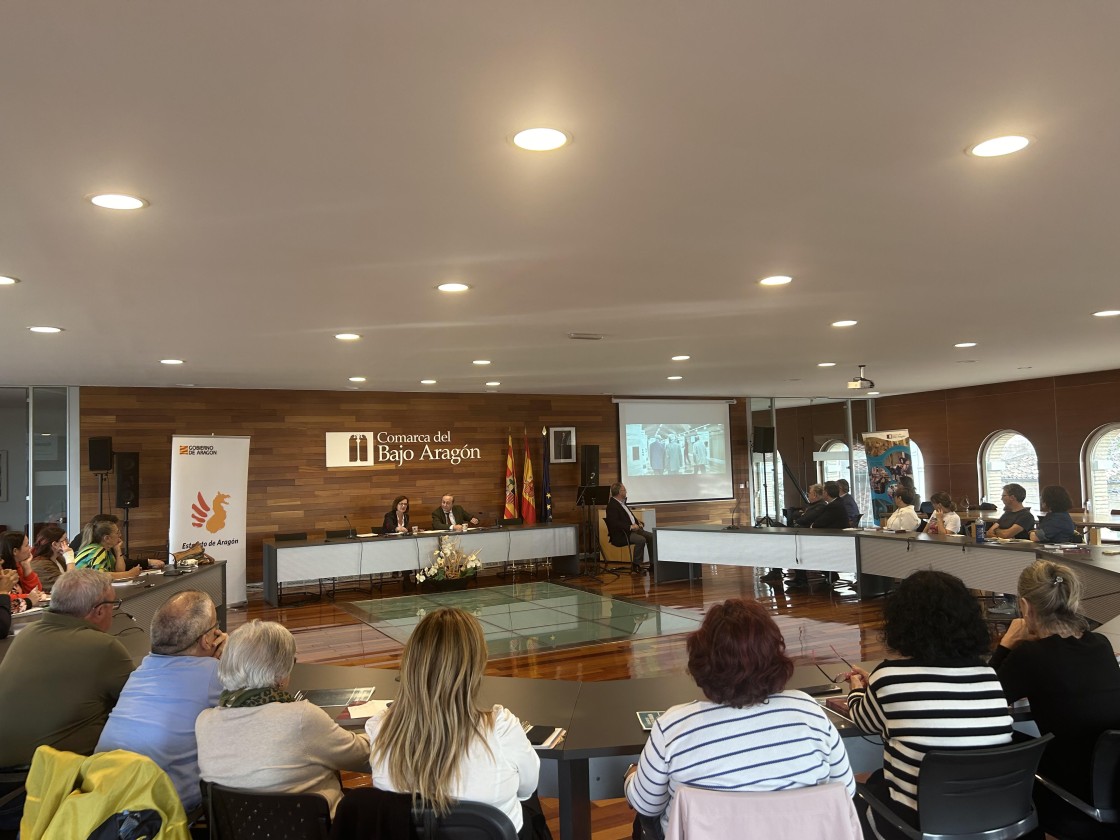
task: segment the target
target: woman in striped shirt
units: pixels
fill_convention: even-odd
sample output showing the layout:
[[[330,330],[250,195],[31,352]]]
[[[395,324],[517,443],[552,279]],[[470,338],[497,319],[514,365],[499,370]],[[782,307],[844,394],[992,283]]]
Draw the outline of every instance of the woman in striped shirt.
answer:
[[[856,667],[848,676],[852,689],[847,701],[853,721],[866,732],[880,734],[884,740],[884,768],[867,780],[870,786],[884,786],[900,814],[917,827],[917,786],[920,763],[929,750],[983,748],[1011,742],[1012,723],[1004,693],[995,672],[983,662],[991,641],[978,604],[959,578],[940,571],[919,571],[906,578],[887,600],[884,609],[884,642],[899,658],[884,660],[871,674]],[[894,836],[881,827],[874,827],[878,837]]]
[[[780,630],[764,608],[755,601],[732,599],[710,608],[700,628],[688,637],[688,671],[708,699],[671,707],[656,721],[637,765],[629,770],[625,780],[626,798],[640,815],[660,818],[660,824],[643,821],[643,829],[652,833],[667,826],[669,807],[677,790],[684,785],[724,791],[778,791],[834,782],[844,785],[851,796],[856,789],[846,750],[838,733],[818,704],[802,691],[783,690],[793,670]]]

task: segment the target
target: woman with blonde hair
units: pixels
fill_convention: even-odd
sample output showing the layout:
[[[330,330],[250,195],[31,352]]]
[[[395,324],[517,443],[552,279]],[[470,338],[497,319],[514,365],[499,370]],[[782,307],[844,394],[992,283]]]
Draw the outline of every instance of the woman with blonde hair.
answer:
[[[1047,560],[1037,560],[1021,572],[1018,585],[1021,618],[1013,620],[990,661],[1010,702],[1028,697],[1033,718],[1042,734],[1053,733],[1054,738],[1041,758],[1040,772],[1088,802],[1090,798],[1090,765],[1096,740],[1104,730],[1120,728],[1120,670],[1109,638],[1089,631],[1087,621],[1079,614],[1081,585],[1075,572],[1068,566]],[[1074,816],[1037,785],[1035,796],[1043,826],[1050,833],[1067,836],[1064,826]]]
[[[402,655],[399,694],[389,709],[372,717],[365,726],[372,745],[370,759],[373,787],[385,790],[412,793],[419,805],[444,815],[459,800],[484,802],[504,811],[522,837],[529,836],[527,817],[536,816],[533,806],[523,811],[523,802],[535,798],[539,772],[539,759],[516,716],[500,705],[481,710],[477,701],[488,653],[482,628],[474,616],[458,608],[441,608],[429,614],[415,627]]]

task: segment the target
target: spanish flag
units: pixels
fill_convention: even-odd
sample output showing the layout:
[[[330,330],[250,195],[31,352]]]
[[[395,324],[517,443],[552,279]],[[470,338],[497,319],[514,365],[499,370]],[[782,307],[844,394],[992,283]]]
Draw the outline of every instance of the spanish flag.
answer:
[[[508,444],[506,466],[505,493],[505,504],[503,518],[508,519],[518,519],[517,490],[514,469],[514,456],[512,448],[512,436],[508,437]]]
[[[531,459],[527,436],[524,437],[524,465],[521,508],[523,524],[536,524],[537,516],[535,490]]]

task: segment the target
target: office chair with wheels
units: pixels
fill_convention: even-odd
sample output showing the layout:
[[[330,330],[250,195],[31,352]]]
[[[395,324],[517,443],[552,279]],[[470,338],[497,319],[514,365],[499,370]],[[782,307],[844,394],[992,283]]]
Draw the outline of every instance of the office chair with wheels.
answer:
[[[212,840],[274,840],[279,837],[288,840],[327,840],[330,832],[330,810],[326,798],[314,793],[296,794],[243,790],[210,783],[203,783],[203,790],[207,792],[208,816]]]
[[[889,824],[905,836],[914,840],[1007,840],[1025,836],[1039,825],[1032,799],[1034,776],[1042,753],[1053,736],[1048,734],[1039,738],[1029,739],[990,749],[927,752],[921,763],[918,784],[918,829],[911,826],[902,814],[901,806],[894,805],[889,798],[861,783],[857,787],[858,794],[873,813],[875,821]]]
[[[1085,801],[1041,774],[1036,777],[1040,783],[1068,806],[1068,818],[1063,820],[1071,828],[1091,828],[1120,825],[1120,730],[1107,730],[1099,736],[1092,756],[1090,802]],[[1045,826],[1047,830],[1062,836],[1062,831]],[[1080,836],[1091,832],[1083,830],[1076,834]]]

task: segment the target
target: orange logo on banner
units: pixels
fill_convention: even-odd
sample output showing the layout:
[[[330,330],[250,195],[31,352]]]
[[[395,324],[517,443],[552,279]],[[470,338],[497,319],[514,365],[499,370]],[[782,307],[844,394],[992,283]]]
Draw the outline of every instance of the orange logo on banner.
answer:
[[[189,447],[185,445],[180,445],[179,450],[179,455],[185,455],[189,454]]]
[[[226,515],[225,504],[231,496],[220,492],[214,496],[212,503],[208,505],[200,490],[197,494],[196,502],[192,504],[192,526],[198,528],[205,526],[210,533],[215,534],[223,529],[226,524]]]

